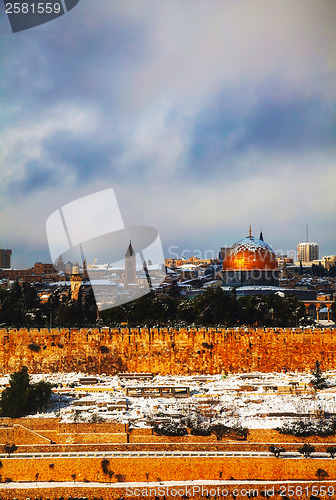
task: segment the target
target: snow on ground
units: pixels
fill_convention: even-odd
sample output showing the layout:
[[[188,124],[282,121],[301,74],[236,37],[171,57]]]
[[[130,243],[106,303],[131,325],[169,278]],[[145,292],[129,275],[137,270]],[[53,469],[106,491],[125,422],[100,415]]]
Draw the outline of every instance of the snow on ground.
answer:
[[[107,421],[117,421],[121,423],[129,423],[134,427],[146,427],[154,419],[172,417],[178,419],[197,411],[205,421],[212,422],[218,420],[229,423],[238,422],[249,428],[276,428],[287,422],[301,417],[305,418],[318,410],[336,414],[336,370],[327,373],[330,388],[315,393],[309,385],[311,373],[255,373],[203,376],[156,376],[150,380],[123,380],[117,376],[97,375],[98,383],[91,385],[83,385],[79,379],[89,377],[83,373],[59,373],[30,375],[33,383],[44,379],[53,385],[53,394],[50,405],[35,417],[60,416],[63,421],[84,421],[88,422]],[[190,398],[159,398],[130,397],[125,394],[128,386],[134,387],[173,386],[187,386],[190,390]],[[9,383],[9,375],[2,375],[0,379],[0,388]]]

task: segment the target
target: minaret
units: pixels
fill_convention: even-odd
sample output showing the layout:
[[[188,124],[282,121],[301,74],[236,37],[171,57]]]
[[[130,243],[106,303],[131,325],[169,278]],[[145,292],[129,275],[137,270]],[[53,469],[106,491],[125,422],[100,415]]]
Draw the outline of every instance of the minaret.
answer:
[[[125,255],[125,274],[124,283],[125,287],[132,283],[133,284],[137,283],[136,282],[136,255],[132,246],[131,241],[130,242],[127,251]]]
[[[73,267],[72,273],[70,277],[71,287],[71,299],[77,301],[78,299],[79,291],[82,284],[82,277],[79,273],[79,267],[78,263],[75,263]]]

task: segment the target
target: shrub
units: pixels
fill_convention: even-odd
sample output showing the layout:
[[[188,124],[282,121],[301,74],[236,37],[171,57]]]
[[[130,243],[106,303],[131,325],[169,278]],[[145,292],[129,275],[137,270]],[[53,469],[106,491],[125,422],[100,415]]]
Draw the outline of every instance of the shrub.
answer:
[[[183,436],[188,434],[187,429],[187,427],[179,421],[174,420],[170,420],[170,421],[159,423],[154,423],[154,424],[153,428],[156,433],[160,435],[173,436]]]
[[[108,474],[109,470],[109,464],[110,464],[109,460],[104,458],[101,462],[101,466],[104,474]]]
[[[315,447],[309,444],[310,443],[306,443],[301,447],[299,447],[297,451],[301,454],[305,456],[305,458],[309,458],[314,451],[315,451]]]
[[[200,436],[209,436],[213,433],[212,432],[210,425],[204,424],[197,424],[199,425],[192,426],[190,431],[191,435]]]
[[[316,474],[315,474],[318,479],[321,480],[325,479],[330,476],[329,475],[325,470],[319,468],[318,470],[317,468]]]
[[[300,436],[311,436],[315,435],[320,436],[327,436],[335,434],[336,430],[336,419],[313,419],[309,420],[300,420],[296,422],[292,423],[286,423],[280,428],[275,429],[282,434]]]
[[[216,435],[217,439],[218,440],[222,440],[223,437],[229,433],[229,430],[230,428],[224,424],[220,423],[216,423],[211,426],[212,432]]]
[[[331,458],[335,458],[334,457],[336,453],[336,446],[329,446],[326,448],[326,452],[330,454]]]
[[[41,349],[41,348],[38,344],[34,343],[30,343],[29,345],[28,343],[28,347],[31,351],[35,352],[39,352]]]
[[[285,448],[281,447],[278,447],[274,445],[270,445],[272,446],[269,446],[269,451],[274,454],[275,457],[278,458],[279,458],[280,454],[286,451]]]
[[[212,343],[210,344],[206,342],[203,342],[202,345],[203,347],[209,349],[213,349],[213,347],[214,347]]]
[[[122,474],[116,474],[116,476],[115,476],[118,482],[124,482],[126,479],[126,475]]]
[[[229,431],[229,435],[238,439],[241,439],[246,440],[249,432],[248,428],[242,427],[239,423],[238,425],[234,425]]]
[[[9,458],[11,454],[15,452],[18,448],[15,444],[5,443],[7,444],[3,445],[3,449],[8,455]]]

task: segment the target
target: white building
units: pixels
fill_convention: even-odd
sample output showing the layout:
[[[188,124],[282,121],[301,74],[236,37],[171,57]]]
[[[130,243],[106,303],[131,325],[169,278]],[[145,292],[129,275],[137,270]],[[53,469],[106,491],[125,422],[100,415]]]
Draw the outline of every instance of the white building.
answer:
[[[319,259],[319,247],[317,243],[307,242],[303,242],[305,243],[299,243],[297,246],[297,259],[303,263],[306,262],[311,262]]]

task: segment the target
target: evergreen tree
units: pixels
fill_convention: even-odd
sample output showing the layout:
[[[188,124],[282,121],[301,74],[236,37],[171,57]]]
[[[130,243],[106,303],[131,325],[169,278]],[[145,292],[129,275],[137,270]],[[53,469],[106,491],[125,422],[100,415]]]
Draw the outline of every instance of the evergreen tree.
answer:
[[[90,326],[95,324],[97,319],[97,307],[94,294],[92,287],[90,287],[88,292],[85,297],[84,302],[84,319],[86,326]]]
[[[83,290],[82,285],[79,289],[78,297],[76,303],[75,301],[76,315],[76,323],[78,327],[82,327],[83,323]]]
[[[10,380],[10,385],[1,393],[0,404],[1,416],[16,418],[35,412],[40,409],[49,401],[51,394],[51,384],[42,381],[37,384],[31,384],[30,381],[27,367],[23,366],[21,370],[11,375]]]
[[[315,390],[319,389],[323,389],[327,387],[328,387],[327,380],[327,379],[323,374],[322,370],[321,369],[320,363],[317,359],[313,370],[312,371],[312,377],[311,382]]]

